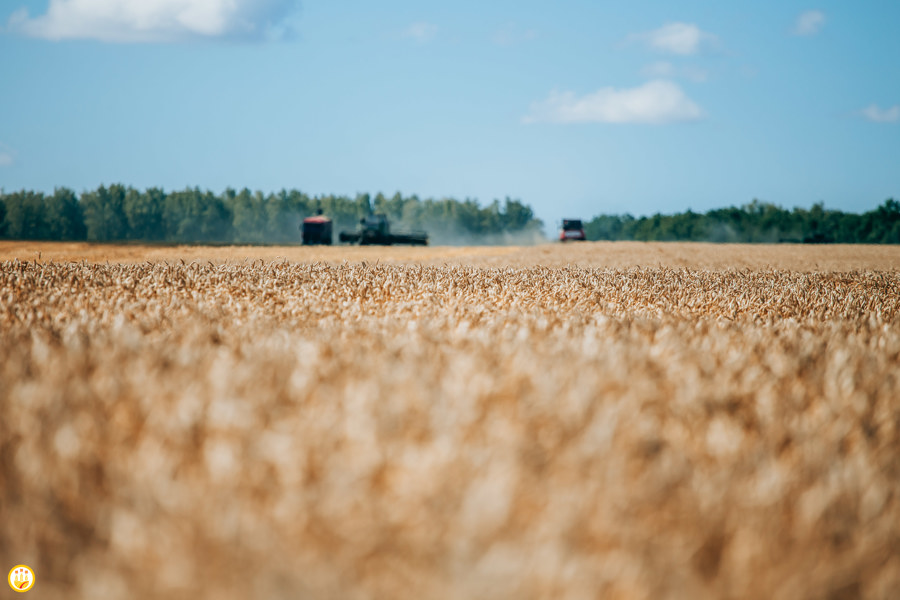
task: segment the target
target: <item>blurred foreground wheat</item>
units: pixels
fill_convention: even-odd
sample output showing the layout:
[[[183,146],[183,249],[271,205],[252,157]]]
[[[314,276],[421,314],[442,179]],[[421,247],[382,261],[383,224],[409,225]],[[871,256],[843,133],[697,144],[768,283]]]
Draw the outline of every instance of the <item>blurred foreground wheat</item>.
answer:
[[[289,263],[96,265],[23,262],[0,262],[0,557],[9,566],[23,562],[35,568],[39,598],[897,598],[900,576],[900,273],[890,272],[804,273],[777,270],[703,271],[670,268],[592,269]]]

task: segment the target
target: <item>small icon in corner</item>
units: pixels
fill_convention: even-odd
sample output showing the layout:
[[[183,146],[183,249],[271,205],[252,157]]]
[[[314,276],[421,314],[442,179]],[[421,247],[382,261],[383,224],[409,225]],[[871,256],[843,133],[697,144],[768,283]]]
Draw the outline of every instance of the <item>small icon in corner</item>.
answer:
[[[35,581],[34,571],[26,565],[17,565],[10,570],[8,577],[8,582],[11,588],[17,592],[27,592],[33,588]]]

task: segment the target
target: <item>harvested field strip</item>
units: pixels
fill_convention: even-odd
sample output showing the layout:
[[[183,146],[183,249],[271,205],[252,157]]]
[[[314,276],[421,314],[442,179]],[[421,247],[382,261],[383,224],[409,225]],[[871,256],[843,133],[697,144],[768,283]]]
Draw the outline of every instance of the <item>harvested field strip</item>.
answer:
[[[900,245],[803,245],[781,244],[720,244],[681,242],[589,242],[564,244],[558,243],[516,247],[444,247],[306,246],[185,246],[130,244],[98,244],[75,242],[0,241],[0,260],[106,263],[185,262],[239,262],[247,260],[342,263],[347,261],[442,266],[450,264],[485,267],[557,267],[610,268],[657,267],[724,270],[729,269],[777,269],[810,272],[845,272],[868,270],[896,271],[900,266]]]
[[[215,264],[96,264],[13,262],[0,263],[0,546],[0,558],[36,568],[43,598],[296,598],[586,598],[752,598],[893,597],[900,581],[900,272],[799,272],[769,269],[712,271],[664,267],[615,269],[266,262]]]

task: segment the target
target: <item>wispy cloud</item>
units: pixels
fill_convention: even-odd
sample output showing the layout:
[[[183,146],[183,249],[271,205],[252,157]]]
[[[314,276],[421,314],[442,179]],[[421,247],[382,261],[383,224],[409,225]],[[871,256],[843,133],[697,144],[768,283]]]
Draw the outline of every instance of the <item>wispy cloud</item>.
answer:
[[[530,41],[537,38],[537,31],[533,29],[523,29],[515,23],[506,23],[497,30],[492,37],[492,41],[496,44],[502,46],[510,46]]]
[[[709,75],[708,71],[701,68],[688,65],[678,66],[666,61],[661,61],[647,65],[641,70],[641,74],[649,78],[674,78],[685,79],[694,82],[703,82],[707,80]]]
[[[284,32],[286,17],[298,6],[296,0],[51,0],[46,13],[31,18],[26,9],[18,10],[9,21],[9,29],[29,36],[51,40],[91,39],[107,42],[131,43],[136,42],[165,42],[196,38],[234,38],[252,40],[268,39]]]
[[[524,122],[575,123],[642,123],[657,124],[696,120],[703,117],[703,110],[685,95],[679,86],[672,82],[663,80],[654,80],[637,87],[628,89],[603,88],[595,92],[581,96],[571,92],[552,92],[547,99],[532,104],[529,115],[525,117]]]
[[[860,111],[860,115],[869,121],[883,123],[895,123],[900,121],[900,105],[895,105],[889,108],[881,109],[877,105],[873,104]]]
[[[419,43],[424,43],[430,41],[436,37],[438,29],[437,25],[425,22],[417,22],[412,24],[403,31],[403,36],[414,40]]]
[[[699,53],[702,49],[715,43],[718,38],[713,34],[701,30],[696,24],[677,22],[664,24],[661,28],[648,32],[630,35],[631,40],[642,42],[654,50],[681,55],[691,55]]]
[[[0,142],[0,167],[6,167],[12,165],[14,161],[15,155],[15,151],[7,145]]]
[[[797,18],[794,29],[794,34],[800,36],[809,36],[817,34],[821,30],[825,23],[826,19],[824,13],[818,10],[809,10],[800,14]]]

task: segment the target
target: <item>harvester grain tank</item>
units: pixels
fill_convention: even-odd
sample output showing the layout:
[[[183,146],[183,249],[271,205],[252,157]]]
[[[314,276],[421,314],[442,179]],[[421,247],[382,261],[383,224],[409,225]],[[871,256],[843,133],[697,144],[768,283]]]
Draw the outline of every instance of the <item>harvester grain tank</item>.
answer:
[[[391,232],[389,222],[385,214],[373,214],[361,219],[359,230],[350,232],[342,231],[339,235],[339,240],[344,243],[357,243],[361,245],[428,245],[428,235],[424,232]]]
[[[303,245],[331,245],[333,241],[333,235],[332,220],[324,216],[321,213],[304,219],[301,228]]]

